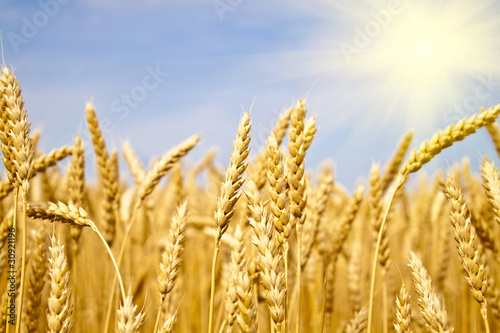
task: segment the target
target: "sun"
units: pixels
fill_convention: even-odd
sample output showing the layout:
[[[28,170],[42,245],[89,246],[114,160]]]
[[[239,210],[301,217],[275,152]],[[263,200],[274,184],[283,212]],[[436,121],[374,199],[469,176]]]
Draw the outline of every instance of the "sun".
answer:
[[[391,7],[391,2],[371,0],[367,0],[362,7],[357,3],[357,9],[346,10],[345,21],[349,26],[339,45],[340,50],[346,61],[340,63],[338,70],[358,83],[356,93],[368,90],[367,96],[374,96],[370,107],[387,110],[384,118],[391,118],[396,113],[404,113],[408,127],[420,126],[433,129],[449,119],[443,115],[456,103],[460,103],[469,94],[474,93],[474,85],[483,80],[500,75],[499,57],[500,39],[497,34],[500,28],[500,23],[494,13],[500,10],[494,2],[489,0],[473,2],[463,0],[449,1],[395,1],[397,7]],[[487,98],[483,98],[476,104],[487,103]]]

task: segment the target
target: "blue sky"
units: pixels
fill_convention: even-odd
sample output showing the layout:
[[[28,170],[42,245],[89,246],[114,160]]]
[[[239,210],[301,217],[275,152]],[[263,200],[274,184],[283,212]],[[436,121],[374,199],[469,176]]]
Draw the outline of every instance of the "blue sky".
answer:
[[[319,130],[306,161],[308,168],[315,169],[324,160],[331,160],[336,167],[337,180],[350,189],[359,177],[366,178],[372,162],[385,163],[406,131],[414,127],[416,137],[412,147],[463,115],[471,116],[470,107],[500,104],[500,69],[498,63],[500,40],[496,36],[500,23],[496,23],[500,8],[492,1],[428,2],[437,21],[446,16],[452,21],[451,27],[434,28],[429,34],[430,39],[438,29],[448,29],[446,38],[457,38],[465,48],[472,38],[484,43],[470,46],[477,54],[449,51],[432,72],[446,68],[441,91],[432,84],[437,82],[430,75],[411,82],[401,72],[416,66],[413,60],[394,64],[383,52],[398,54],[401,41],[390,36],[404,30],[407,21],[413,21],[425,31],[429,14],[418,16],[427,9],[407,1],[313,1],[305,2],[248,0],[184,1],[97,1],[66,0],[24,1],[0,0],[0,28],[3,38],[5,62],[14,68],[22,87],[32,127],[42,129],[41,147],[46,151],[72,142],[78,131],[88,137],[84,117],[85,100],[93,99],[99,117],[108,123],[106,137],[108,145],[120,147],[123,140],[129,140],[145,164],[192,134],[201,133],[202,142],[189,156],[195,161],[215,145],[219,148],[218,163],[226,167],[243,106],[246,111],[255,99],[252,111],[254,152],[264,143],[266,130],[271,128],[279,113],[310,91],[308,99],[309,115],[316,115]],[[476,166],[481,154],[496,157],[485,132],[460,143],[426,169],[431,172],[468,155]],[[370,29],[370,24],[376,29],[366,45],[356,44],[357,33]],[[358,51],[347,56],[342,44],[356,47]],[[376,13],[390,13],[385,23],[377,20]],[[457,103],[462,106],[460,113],[453,108]],[[389,11],[394,2],[400,10]],[[478,87],[484,92],[475,98]],[[136,96],[127,102],[125,95]]]

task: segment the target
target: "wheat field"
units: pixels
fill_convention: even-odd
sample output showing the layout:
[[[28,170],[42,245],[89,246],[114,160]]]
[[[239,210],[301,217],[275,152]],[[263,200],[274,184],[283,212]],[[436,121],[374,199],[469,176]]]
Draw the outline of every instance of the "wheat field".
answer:
[[[0,184],[0,332],[334,332],[497,332],[500,321],[500,225],[500,175],[491,158],[483,155],[480,170],[471,170],[468,156],[430,177],[418,170],[442,151],[480,130],[487,130],[500,156],[500,131],[497,122],[500,104],[449,126],[413,149],[411,130],[400,139],[390,160],[384,165],[373,164],[365,183],[359,181],[352,193],[336,182],[333,166],[325,163],[316,171],[307,169],[307,152],[317,132],[316,117],[307,115],[307,101],[302,99],[282,113],[269,133],[264,147],[252,147],[252,113],[242,113],[225,169],[216,164],[213,150],[192,166],[183,160],[201,139],[196,135],[188,137],[145,168],[129,143],[113,148],[104,141],[97,112],[90,101],[84,108],[91,147],[87,147],[75,129],[75,141],[44,154],[36,146],[41,134],[31,129],[20,86],[13,72],[3,64],[0,82],[0,139],[4,170]],[[85,170],[88,160],[96,160],[97,182],[86,179]],[[419,179],[409,185],[411,176]]]

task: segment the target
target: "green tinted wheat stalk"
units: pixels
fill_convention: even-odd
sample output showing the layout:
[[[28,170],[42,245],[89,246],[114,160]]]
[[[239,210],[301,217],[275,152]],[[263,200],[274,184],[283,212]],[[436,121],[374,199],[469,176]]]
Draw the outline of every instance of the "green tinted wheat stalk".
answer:
[[[372,265],[368,317],[368,324],[367,331],[371,332],[373,304],[373,297],[375,289],[375,277],[377,265],[377,258],[382,238],[382,231],[384,230],[387,218],[393,199],[398,191],[404,184],[410,174],[416,172],[424,165],[446,148],[451,146],[454,143],[462,140],[469,135],[474,133],[480,128],[494,122],[500,113],[500,105],[496,105],[469,118],[464,118],[456,124],[449,125],[447,128],[434,134],[430,141],[426,140],[418,148],[412,151],[408,160],[404,164],[400,172],[401,176],[398,184],[389,198],[382,221],[380,231],[378,237]]]
[[[245,180],[243,176],[248,164],[247,160],[250,149],[249,145],[251,137],[250,133],[251,125],[249,112],[246,112],[241,119],[236,139],[233,143],[233,151],[230,157],[230,164],[225,173],[225,180],[221,187],[221,193],[218,199],[215,215],[215,225],[217,230],[217,234],[215,238],[215,245],[212,268],[210,307],[208,333],[212,332],[213,313],[215,292],[215,275],[216,265],[222,237],[229,225],[230,220],[234,213],[235,205],[241,194],[241,188]]]

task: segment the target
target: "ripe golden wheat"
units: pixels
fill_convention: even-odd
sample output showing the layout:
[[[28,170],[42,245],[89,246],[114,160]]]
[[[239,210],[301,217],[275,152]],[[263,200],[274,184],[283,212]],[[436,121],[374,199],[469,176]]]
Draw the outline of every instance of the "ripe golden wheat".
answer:
[[[119,150],[107,144],[99,126],[99,113],[90,101],[84,108],[91,140],[86,151],[80,134],[70,143],[45,154],[37,148],[40,132],[31,132],[20,86],[13,72],[3,65],[0,78],[0,142],[5,175],[0,182],[0,332],[313,332],[500,332],[500,176],[491,156],[483,159],[480,170],[471,170],[466,156],[446,170],[409,185],[407,180],[440,152],[484,127],[500,155],[500,131],[496,119],[500,112],[498,105],[447,127],[409,153],[413,132],[404,134],[392,157],[383,165],[376,164],[350,194],[335,178],[333,167],[326,163],[316,172],[307,169],[307,154],[322,118],[307,117],[307,103],[302,99],[281,114],[262,147],[252,142],[252,113],[243,112],[234,141],[225,171],[215,161],[215,151],[209,151],[193,166],[183,160],[201,139],[196,135],[188,137],[148,167],[143,165],[129,142]],[[86,153],[95,154],[97,182],[85,178],[85,166],[92,157]],[[60,161],[67,159],[67,167],[62,170]]]

